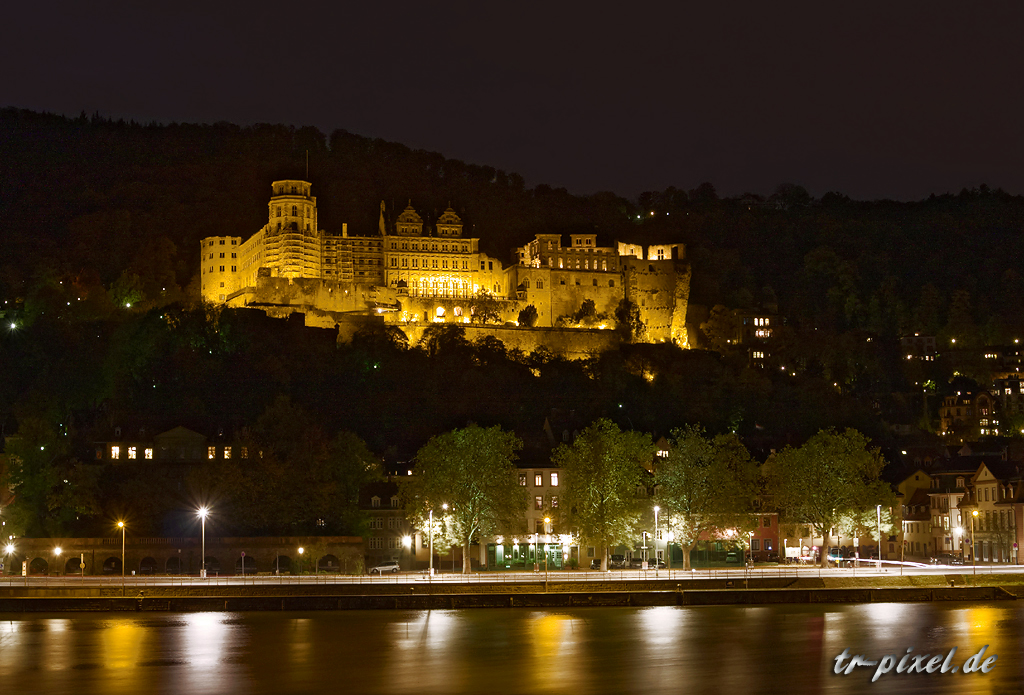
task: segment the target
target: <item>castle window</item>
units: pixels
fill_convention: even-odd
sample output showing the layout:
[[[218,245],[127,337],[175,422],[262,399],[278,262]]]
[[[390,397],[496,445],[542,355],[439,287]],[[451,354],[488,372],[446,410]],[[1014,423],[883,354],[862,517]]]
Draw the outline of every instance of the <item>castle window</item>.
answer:
[[[580,284],[581,286],[581,282],[579,278],[576,278],[575,281],[575,285],[579,286]]]
[[[528,279],[526,279],[525,281],[524,279],[523,285],[525,289],[529,289],[530,287],[530,283]]]
[[[225,283],[224,282],[220,282],[220,286],[221,288],[225,287]],[[222,297],[223,299],[223,296]]]
[[[485,270],[485,263],[486,262],[482,261],[480,263],[480,269],[481,271]]]
[[[219,245],[225,245],[225,241],[224,240],[220,240],[219,243]]]
[[[219,270],[220,272],[224,272],[225,268],[225,266],[219,266]]]
[[[565,279],[560,279],[560,285],[564,286],[566,283]]]
[[[447,260],[442,260],[442,268],[447,270],[448,264]]]
[[[280,207],[276,207],[275,209],[276,211],[276,215],[277,217],[281,217],[282,212]]]
[[[462,263],[462,268],[463,270],[467,270],[468,268],[468,264],[466,260],[463,260]]]
[[[234,259],[237,258],[237,253],[233,252],[230,257]]]
[[[593,286],[598,286],[598,281],[595,277],[593,280]]]
[[[432,259],[432,266],[435,270],[438,266],[438,262],[435,258],[433,261]]]
[[[537,280],[536,284],[536,288],[539,289],[543,289],[543,280]]]
[[[291,185],[291,192],[293,195],[297,194],[297,187],[293,185],[292,187]]]
[[[488,270],[493,270],[493,262],[488,261]]]
[[[237,272],[237,266],[231,266],[231,272]],[[595,282],[596,284],[596,281]]]
[[[225,256],[225,254],[224,253],[220,253],[219,256],[219,258],[223,259]]]
[[[397,258],[393,257],[391,259],[391,267],[397,267]]]
[[[418,259],[414,258],[412,260],[412,266],[413,268],[417,268],[418,266]]]

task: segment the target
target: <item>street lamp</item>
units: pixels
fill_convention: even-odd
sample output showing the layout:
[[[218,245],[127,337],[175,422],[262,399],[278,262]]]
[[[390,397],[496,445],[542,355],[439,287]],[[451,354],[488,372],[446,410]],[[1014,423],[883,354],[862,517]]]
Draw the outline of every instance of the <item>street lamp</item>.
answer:
[[[60,572],[60,567],[59,563],[62,550],[60,546],[54,548],[54,555],[58,564],[58,572]]]
[[[450,549],[452,550],[453,562],[453,574],[454,576],[455,566],[455,556],[454,551],[450,545]],[[443,503],[442,506],[442,510],[447,513],[448,508],[449,508],[447,503]]]
[[[428,581],[432,581],[433,571],[433,524],[432,517],[433,511],[431,508],[428,513],[428,524],[429,546],[429,560]]]
[[[12,543],[8,543],[5,547],[4,551],[5,557],[5,568],[9,563],[9,559],[15,552],[15,547]],[[10,572],[9,568],[7,571]]]
[[[971,520],[971,541],[972,557],[973,573],[976,577],[976,550],[974,529],[975,525],[975,518],[978,517],[978,511],[973,509]]]
[[[876,505],[877,520],[878,540],[878,562],[877,567],[880,571],[881,567],[881,558],[882,546],[880,522],[880,513],[881,505]]]
[[[653,509],[654,511],[654,538],[653,542],[654,546],[654,560],[656,572],[656,578],[658,575],[658,568],[659,566],[657,554],[658,525],[658,514],[660,510],[659,506],[655,505]]]
[[[208,507],[203,506],[198,509],[197,513],[202,522],[202,533],[201,556],[201,561],[200,578],[206,578],[207,574],[205,560],[205,521],[209,513]]]
[[[548,573],[548,549],[550,538],[550,529],[549,525],[551,521],[550,517],[544,517],[545,533],[548,537],[548,542],[544,543],[545,566],[545,591],[547,591]]]
[[[299,575],[301,579],[301,562],[302,556],[304,553],[304,547],[300,547],[298,548],[299,558]]]
[[[123,521],[118,521],[117,526],[122,532],[122,558],[121,556],[122,564],[122,583],[124,586],[125,568],[125,525]]]

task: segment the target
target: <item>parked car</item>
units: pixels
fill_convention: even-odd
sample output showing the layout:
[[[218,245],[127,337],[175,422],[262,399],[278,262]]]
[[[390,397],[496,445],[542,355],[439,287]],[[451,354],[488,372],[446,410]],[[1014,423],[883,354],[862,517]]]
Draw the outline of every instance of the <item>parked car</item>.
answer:
[[[958,555],[954,554],[941,554],[931,558],[930,563],[934,565],[963,565],[964,563],[963,559]]]
[[[386,561],[368,570],[370,574],[376,573],[380,575],[385,572],[398,573],[401,569],[398,561]]]
[[[626,566],[625,556],[620,554],[614,554],[610,556],[609,567],[611,569],[624,569]]]
[[[596,558],[592,560],[590,567],[591,570],[601,570],[601,558]]]
[[[737,551],[729,551],[726,555],[725,562],[728,564],[738,564],[742,562],[742,554]]]

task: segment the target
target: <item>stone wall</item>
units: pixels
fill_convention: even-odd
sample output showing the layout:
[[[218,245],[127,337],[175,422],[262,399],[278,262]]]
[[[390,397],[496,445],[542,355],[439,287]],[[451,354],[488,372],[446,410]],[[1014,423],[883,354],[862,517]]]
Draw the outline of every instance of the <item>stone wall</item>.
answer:
[[[610,330],[558,328],[535,328],[489,325],[468,324],[464,326],[467,340],[474,341],[485,336],[492,336],[502,341],[507,349],[517,348],[527,355],[543,346],[556,355],[569,359],[578,359],[587,358],[605,351],[617,349],[621,342],[620,333]],[[427,325],[418,324],[404,324],[400,326],[409,338],[410,345],[418,344]]]

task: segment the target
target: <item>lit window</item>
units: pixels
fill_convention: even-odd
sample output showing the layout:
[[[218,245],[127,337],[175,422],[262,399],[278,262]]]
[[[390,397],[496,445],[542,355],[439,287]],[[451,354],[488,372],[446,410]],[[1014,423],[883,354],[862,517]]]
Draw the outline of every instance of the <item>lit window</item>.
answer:
[[[214,446],[209,446],[208,449],[208,460],[212,460],[216,458],[216,447]]]
[[[231,458],[231,447],[229,446],[225,446],[224,449],[224,459],[227,459],[226,460]]]
[[[111,459],[119,459],[120,455],[120,446],[111,446]]]
[[[552,496],[551,499],[551,508],[553,509],[557,509],[558,507],[558,497],[556,496]]]
[[[520,473],[519,476],[519,482],[520,486],[526,486],[527,484],[527,475],[524,473]]]
[[[381,507],[380,506],[380,498],[376,496],[375,496],[371,498],[371,506],[375,508]]]
[[[543,496],[535,496],[535,510],[542,510],[544,507]]]
[[[541,473],[536,473],[535,476],[535,486],[543,486],[542,475]]]
[[[137,449],[134,445],[128,448],[128,459],[133,460],[137,459]]]

